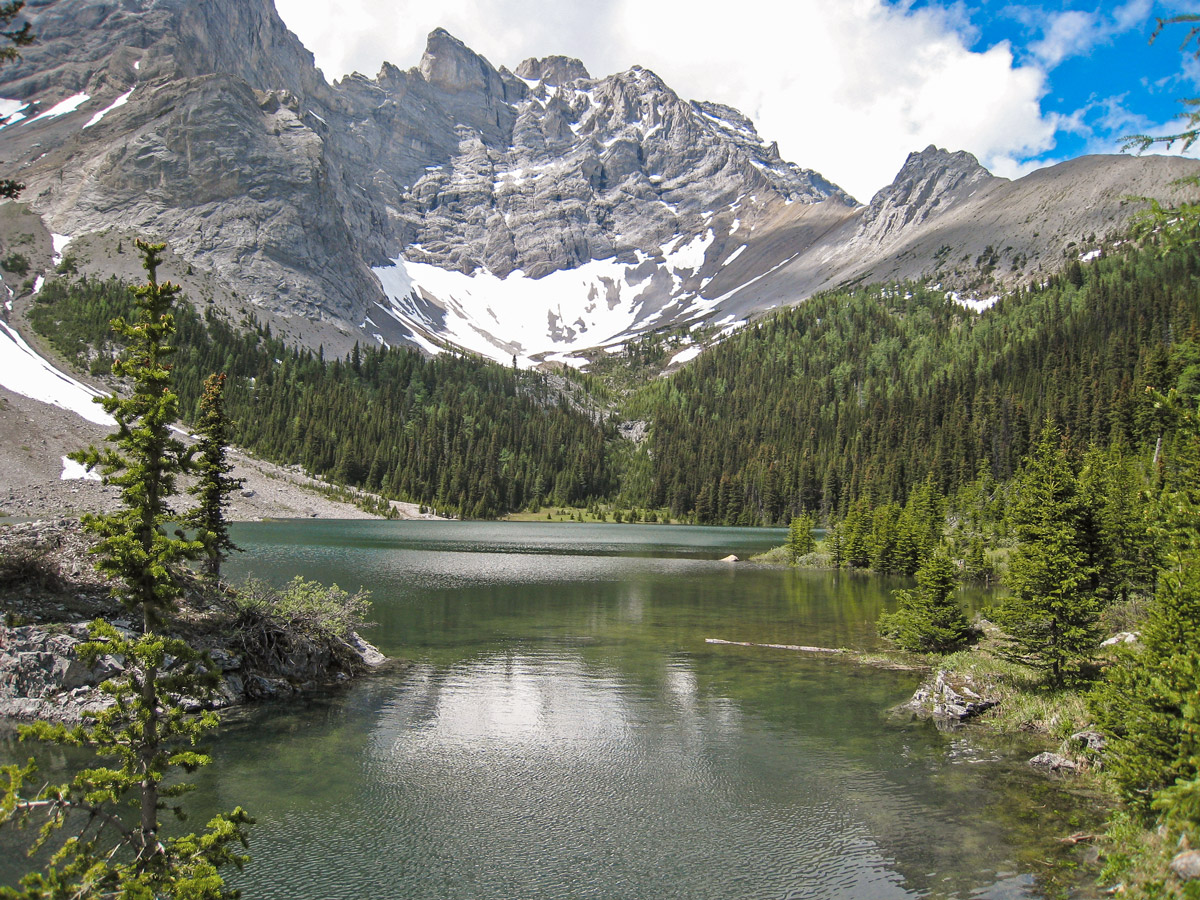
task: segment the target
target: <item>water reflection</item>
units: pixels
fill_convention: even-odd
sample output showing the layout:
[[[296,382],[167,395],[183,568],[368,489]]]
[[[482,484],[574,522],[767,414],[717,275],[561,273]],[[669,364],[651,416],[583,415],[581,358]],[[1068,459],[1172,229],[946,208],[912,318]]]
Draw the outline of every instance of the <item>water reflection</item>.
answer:
[[[462,523],[293,524],[241,528],[237,538],[250,549],[235,565],[277,582],[301,574],[375,592],[373,641],[411,665],[301,706],[262,708],[236,715],[214,743],[216,765],[201,775],[194,820],[240,803],[256,814],[252,865],[238,880],[250,898],[563,898],[858,898],[1043,896],[1044,857],[1071,809],[1071,799],[1027,772],[1020,749],[887,718],[887,710],[911,693],[918,676],[776,650],[707,645],[704,638],[873,648],[873,623],[896,584],[876,579],[722,564],[712,560],[772,545],[780,534],[731,530],[569,526],[534,528]]]

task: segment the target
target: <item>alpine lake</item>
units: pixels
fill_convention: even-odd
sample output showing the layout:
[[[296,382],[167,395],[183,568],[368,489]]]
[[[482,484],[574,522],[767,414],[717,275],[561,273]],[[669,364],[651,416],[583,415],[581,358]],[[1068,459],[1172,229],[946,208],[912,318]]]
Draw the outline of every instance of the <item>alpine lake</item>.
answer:
[[[874,650],[880,646],[873,624],[903,580],[720,561],[730,553],[744,558],[785,542],[786,530],[637,525],[308,520],[238,524],[233,537],[244,550],[226,564],[231,582],[249,575],[280,585],[297,576],[371,591],[373,623],[363,635],[399,663],[325,694],[229,712],[209,743],[215,762],[195,776],[188,826],[199,829],[213,812],[241,805],[253,815],[249,866],[226,877],[249,898],[456,900],[736,900],[740,898],[1024,898],[1092,896],[1085,848],[1064,845],[1061,836],[1099,827],[1099,814],[1065,782],[1033,772],[1026,763],[1042,746],[970,726],[947,731],[890,711],[911,696],[923,673],[870,667],[839,656],[709,643],[705,639]],[[989,602],[985,592],[963,592],[971,607]],[[6,884],[21,863],[10,858],[3,866]],[[29,752],[10,743],[0,756]]]

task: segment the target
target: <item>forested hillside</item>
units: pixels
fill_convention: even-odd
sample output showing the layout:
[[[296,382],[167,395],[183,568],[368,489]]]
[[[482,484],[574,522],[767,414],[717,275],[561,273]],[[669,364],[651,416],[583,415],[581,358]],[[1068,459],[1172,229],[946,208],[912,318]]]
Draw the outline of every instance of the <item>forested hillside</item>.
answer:
[[[430,359],[412,351],[371,347],[338,360],[289,347],[249,320],[237,327],[216,315],[180,309],[177,381],[186,411],[195,408],[207,372],[226,372],[236,442],[276,461],[299,464],[318,475],[466,516],[488,517],[545,503],[564,505],[614,500],[708,523],[782,524],[803,510],[836,521],[861,497],[878,504],[902,500],[927,477],[945,495],[984,472],[1001,482],[1012,477],[1048,416],[1078,445],[1144,444],[1156,438],[1144,389],[1173,387],[1182,378],[1200,379],[1199,253],[1189,248],[1161,256],[1131,250],[1068,269],[1042,286],[1008,295],[982,315],[947,299],[945,292],[921,285],[864,288],[826,294],[765,318],[730,337],[664,380],[638,362],[656,337],[629,347],[630,364],[571,381],[450,353]],[[45,285],[30,317],[61,351],[99,375],[109,370],[113,349],[107,321],[128,310],[128,290],[116,282],[60,278]],[[607,410],[634,375],[648,382],[625,401],[624,418],[647,422],[650,437],[637,448],[619,437]]]
[[[632,404],[632,411],[650,423],[648,496],[629,499],[649,505],[669,504],[676,515],[694,514],[698,521],[750,524],[784,522],[803,509],[836,519],[860,496],[880,503],[902,499],[929,475],[943,494],[973,479],[982,465],[997,479],[1010,479],[1048,416],[1079,446],[1118,440],[1133,444],[1153,439],[1144,388],[1168,388],[1200,360],[1195,342],[1200,333],[1200,302],[1196,299],[1200,259],[1194,247],[1157,257],[1133,250],[1083,265],[1074,263],[1042,287],[1015,292],[981,315],[946,299],[945,292],[916,285],[861,289],[824,295],[768,317],[713,348],[667,380],[649,386]]]
[[[238,330],[211,312],[203,318],[185,304],[176,310],[179,348],[173,378],[188,419],[196,409],[208,373],[221,371],[229,377],[225,403],[236,443],[275,461],[300,465],[315,474],[469,517],[488,518],[554,497],[560,504],[579,503],[612,493],[616,486],[608,445],[613,433],[598,413],[572,401],[543,373],[521,372],[476,358],[445,354],[432,359],[412,350],[371,347],[334,360],[286,345],[249,320]],[[48,283],[39,294],[30,318],[61,352],[99,376],[112,368],[110,320],[131,310],[129,289],[116,281],[58,279]]]

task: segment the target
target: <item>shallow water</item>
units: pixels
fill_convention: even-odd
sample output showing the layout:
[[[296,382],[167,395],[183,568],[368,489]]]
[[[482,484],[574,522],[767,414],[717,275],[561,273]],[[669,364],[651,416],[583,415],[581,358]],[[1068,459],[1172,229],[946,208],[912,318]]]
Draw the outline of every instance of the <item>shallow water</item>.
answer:
[[[911,695],[920,675],[862,667],[843,659],[766,649],[706,644],[704,638],[871,649],[877,645],[872,624],[898,581],[717,562],[728,553],[744,556],[783,542],[785,531],[650,526],[313,521],[239,526],[234,538],[247,549],[228,568],[280,583],[296,574],[374,592],[372,642],[410,665],[301,704],[260,707],[232,716],[213,745],[215,764],[200,775],[193,821],[240,803],[259,819],[252,832],[253,863],[236,879],[248,898],[763,898],[1042,897],[1070,888],[1058,836],[1077,829],[1084,812],[1058,785],[1028,771],[1029,747],[888,717],[887,710]]]

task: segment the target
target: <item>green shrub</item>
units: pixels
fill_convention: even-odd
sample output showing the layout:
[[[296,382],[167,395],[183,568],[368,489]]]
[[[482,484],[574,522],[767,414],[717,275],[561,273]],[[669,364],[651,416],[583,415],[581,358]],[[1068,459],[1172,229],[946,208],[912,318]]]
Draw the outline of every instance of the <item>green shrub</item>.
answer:
[[[23,278],[28,274],[30,266],[29,259],[22,254],[14,251],[10,253],[0,261],[0,268],[12,273]]]
[[[312,636],[331,636],[344,639],[352,632],[366,625],[370,609],[369,592],[362,589],[352,594],[334,585],[328,586],[296,576],[284,589],[278,590],[256,579],[249,579],[238,592],[237,603],[243,610],[268,615]]]

